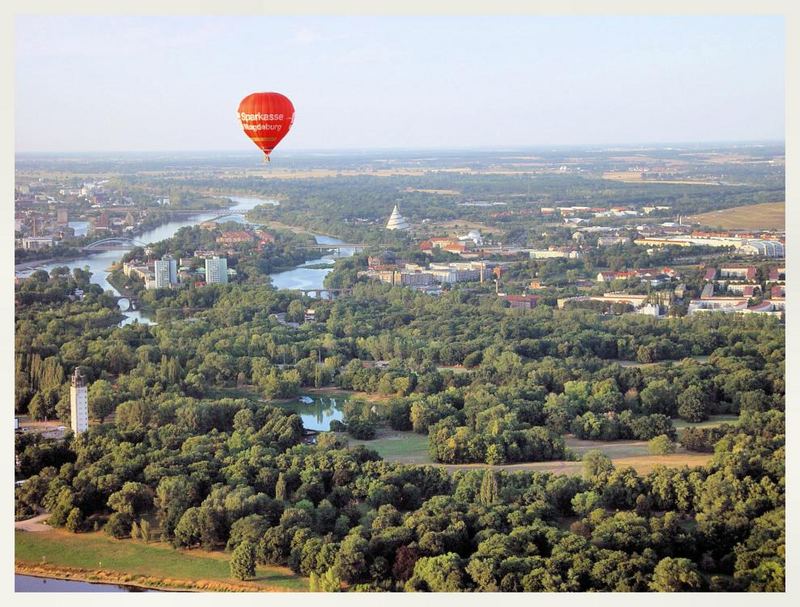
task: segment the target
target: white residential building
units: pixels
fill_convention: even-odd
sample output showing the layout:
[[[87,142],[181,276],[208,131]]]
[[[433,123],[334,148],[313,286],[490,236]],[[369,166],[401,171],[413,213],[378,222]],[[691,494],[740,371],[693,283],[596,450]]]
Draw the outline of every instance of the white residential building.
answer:
[[[228,280],[227,262],[227,258],[214,257],[205,261],[206,284],[227,284]]]
[[[177,261],[168,256],[164,256],[161,260],[154,261],[154,284],[155,288],[168,288],[172,285],[177,284]]]

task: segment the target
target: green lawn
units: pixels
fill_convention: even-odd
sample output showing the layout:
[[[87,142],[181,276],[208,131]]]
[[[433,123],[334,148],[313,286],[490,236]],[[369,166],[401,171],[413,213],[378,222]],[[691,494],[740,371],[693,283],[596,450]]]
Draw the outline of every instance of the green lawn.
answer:
[[[144,544],[138,541],[113,539],[101,533],[73,534],[56,530],[44,532],[15,531],[15,561],[31,564],[40,564],[44,562],[50,565],[117,572],[129,574],[133,583],[134,576],[179,580],[204,580],[226,583],[235,583],[230,574],[228,554],[193,551],[179,551],[161,543]],[[251,581],[265,590],[308,591],[308,579],[298,576],[285,567],[258,566],[256,579]]]
[[[433,463],[428,454],[428,436],[411,432],[387,430],[379,432],[375,439],[366,441],[354,439],[345,434],[340,435],[347,438],[350,446],[363,445],[376,451],[387,461],[418,464],[429,464]]]
[[[673,419],[673,426],[677,429],[685,428],[689,427],[694,428],[702,428],[715,427],[724,424],[724,423],[734,425],[738,424],[738,415],[723,414],[721,415],[713,415],[708,418],[710,419],[700,422],[693,423],[680,419]]]

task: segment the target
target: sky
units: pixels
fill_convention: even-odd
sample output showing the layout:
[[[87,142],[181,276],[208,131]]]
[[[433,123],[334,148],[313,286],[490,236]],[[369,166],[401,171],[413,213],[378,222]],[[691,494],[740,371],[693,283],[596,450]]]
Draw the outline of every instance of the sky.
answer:
[[[784,140],[784,22],[782,17],[648,17],[546,16],[306,17],[237,16],[115,17],[75,16],[16,16],[15,25],[15,140],[17,152],[151,151],[243,151],[255,149],[239,127],[235,112],[241,99],[253,91],[278,91],[291,98],[296,110],[295,124],[278,148],[286,150],[485,148],[657,143]]]

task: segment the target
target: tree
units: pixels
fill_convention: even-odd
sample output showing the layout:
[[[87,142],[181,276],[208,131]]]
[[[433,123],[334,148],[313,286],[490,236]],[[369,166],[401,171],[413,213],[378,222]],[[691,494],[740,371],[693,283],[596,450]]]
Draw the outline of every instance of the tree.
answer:
[[[151,536],[151,526],[150,522],[146,519],[141,519],[139,524],[140,534],[141,539],[146,543],[150,542]]]
[[[449,552],[440,556],[420,558],[415,564],[413,576],[405,583],[405,590],[429,592],[461,592],[467,590],[466,583],[466,577],[464,573],[462,559],[455,553]]]
[[[292,322],[303,322],[304,318],[305,311],[305,307],[301,300],[292,300],[289,304],[287,310],[286,316],[286,320]]]
[[[656,565],[650,585],[650,589],[657,592],[694,592],[703,590],[703,580],[693,562],[685,558],[678,558],[666,557]]]
[[[590,450],[585,453],[582,459],[583,478],[589,481],[594,482],[605,480],[614,470],[614,466],[610,458],[602,452],[598,450]]]
[[[80,509],[75,506],[69,513],[65,524],[65,528],[70,531],[74,533],[78,532],[82,529],[83,525],[83,516]]]
[[[480,500],[482,504],[489,506],[498,500],[498,494],[499,492],[497,478],[493,470],[485,470],[483,476],[480,491]]]
[[[101,379],[94,382],[90,387],[88,391],[89,413],[93,419],[99,419],[101,423],[114,410],[114,391],[110,383],[105,380]]]
[[[699,422],[708,418],[708,410],[707,405],[708,397],[701,387],[696,385],[691,385],[677,396],[678,411],[678,415],[685,420],[691,422]]]
[[[348,583],[354,583],[360,580],[367,572],[367,564],[366,555],[368,551],[368,542],[356,532],[351,532],[342,542],[335,561],[334,567],[336,576]]]
[[[251,541],[245,540],[239,544],[233,552],[230,564],[231,575],[236,579],[245,580],[255,577],[256,567],[255,546]]]
[[[132,517],[137,517],[142,513],[150,510],[153,505],[153,493],[149,486],[142,483],[128,481],[124,484],[121,490],[114,493],[108,498],[108,505],[117,512],[121,512],[129,515]]]
[[[340,592],[342,582],[336,575],[332,567],[320,575],[312,571],[310,575],[309,588],[311,592]]]
[[[676,399],[674,391],[666,380],[654,380],[649,383],[639,394],[642,411],[645,414],[661,413],[668,416],[673,416],[675,412],[675,401]]]
[[[115,511],[109,518],[104,528],[106,533],[118,539],[129,537],[133,521],[129,515]]]
[[[676,445],[666,434],[662,434],[655,437],[648,441],[648,449],[651,454],[656,455],[665,455],[675,453],[676,449]]]

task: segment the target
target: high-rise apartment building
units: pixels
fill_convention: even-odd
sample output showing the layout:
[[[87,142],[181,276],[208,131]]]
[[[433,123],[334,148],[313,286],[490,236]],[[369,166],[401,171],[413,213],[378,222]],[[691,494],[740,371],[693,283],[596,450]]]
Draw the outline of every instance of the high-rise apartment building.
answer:
[[[226,284],[228,281],[227,266],[227,258],[221,258],[216,256],[205,260],[206,280],[206,284]]]
[[[177,284],[177,261],[166,254],[161,260],[156,260],[154,264],[154,276],[155,288],[168,288],[173,285]]]

